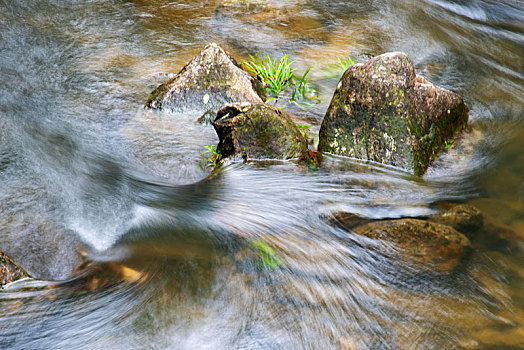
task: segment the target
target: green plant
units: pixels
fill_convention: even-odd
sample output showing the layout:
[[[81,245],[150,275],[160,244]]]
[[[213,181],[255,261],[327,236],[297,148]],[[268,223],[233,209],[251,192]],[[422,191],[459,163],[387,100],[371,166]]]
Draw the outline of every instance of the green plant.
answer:
[[[316,100],[317,92],[308,85],[307,77],[311,69],[310,67],[299,79],[295,74],[292,67],[293,61],[290,62],[286,54],[279,60],[271,58],[266,52],[263,57],[258,52],[255,56],[249,55],[250,60],[242,62],[248,71],[259,79],[262,83],[264,88],[271,96],[267,101],[275,100],[275,104],[280,99],[287,93],[289,103],[293,103],[302,108],[311,104],[320,102]]]
[[[355,61],[350,57],[337,56],[337,60],[338,62],[326,65],[322,72],[327,78],[339,77],[350,67],[355,64]]]
[[[216,146],[212,146],[211,145],[207,146],[204,146],[205,151],[202,154],[203,159],[206,163],[207,166],[213,168],[217,167],[219,164],[221,159],[221,155],[219,151],[217,150]],[[197,167],[200,167],[200,163],[201,162],[197,163]]]
[[[455,140],[453,140],[448,143],[447,139],[445,142],[445,149],[446,151],[450,149],[450,148],[454,146],[455,142]]]
[[[265,243],[259,240],[255,240],[251,242],[252,247],[257,254],[260,260],[260,263],[262,267],[268,270],[275,270],[283,264],[283,261],[275,254],[274,250]]]
[[[289,102],[294,104],[303,109],[312,105],[320,103],[320,101],[318,98],[318,92],[314,89],[310,87],[307,80],[307,76],[311,70],[311,67],[309,67],[300,79],[294,76],[293,77],[293,83],[291,97],[289,100]]]
[[[295,123],[295,124],[299,130],[306,139],[309,139],[309,136],[310,126],[305,125],[303,124]]]
[[[255,57],[249,54],[251,61],[244,61],[243,63],[247,70],[258,78],[263,84],[264,88],[270,92],[273,96],[268,101],[274,99],[278,99],[282,92],[287,89],[290,85],[293,74],[291,66],[292,62],[289,62],[288,57],[285,53],[279,61],[270,57],[269,54],[265,53],[265,57],[261,57],[259,52]]]

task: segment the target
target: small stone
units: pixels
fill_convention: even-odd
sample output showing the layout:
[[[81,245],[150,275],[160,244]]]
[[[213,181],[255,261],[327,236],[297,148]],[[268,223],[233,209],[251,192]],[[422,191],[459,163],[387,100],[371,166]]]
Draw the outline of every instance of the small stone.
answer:
[[[0,251],[0,288],[9,283],[29,276],[25,271],[10,259],[7,255]]]

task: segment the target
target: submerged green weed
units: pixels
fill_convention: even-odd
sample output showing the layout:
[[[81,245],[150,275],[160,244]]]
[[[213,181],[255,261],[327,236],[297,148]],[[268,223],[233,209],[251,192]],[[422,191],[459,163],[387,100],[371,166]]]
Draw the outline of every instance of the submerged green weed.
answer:
[[[338,62],[326,65],[324,70],[322,70],[322,72],[326,77],[330,78],[339,77],[350,67],[355,64],[355,61],[350,57],[337,56],[337,60]]]
[[[257,254],[260,260],[259,261],[263,268],[270,270],[275,270],[283,264],[283,261],[275,254],[274,250],[265,243],[259,240],[255,240],[251,242],[252,247]]]

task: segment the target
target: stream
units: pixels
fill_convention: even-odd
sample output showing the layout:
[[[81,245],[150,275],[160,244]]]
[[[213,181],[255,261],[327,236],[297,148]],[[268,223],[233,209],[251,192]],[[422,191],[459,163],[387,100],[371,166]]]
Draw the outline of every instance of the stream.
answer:
[[[524,3],[519,0],[329,0],[248,1],[257,4],[244,11],[231,0],[162,0],[16,1],[0,0],[0,248],[35,278],[17,281],[0,291],[0,349],[524,349]],[[144,110],[150,91],[171,77],[209,42],[216,42],[241,61],[258,52],[288,56],[299,73],[312,66],[310,81],[319,94],[320,103],[305,110],[288,105],[283,109],[316,133],[340,77],[323,74],[324,65],[348,54],[359,62],[388,51],[403,51],[412,56],[417,73],[436,85],[460,93],[469,109],[471,129],[446,154],[440,155],[422,178],[393,167],[328,155],[317,169],[291,161],[229,162],[211,174],[205,162],[204,147],[219,142],[213,127],[195,122],[203,111],[189,111],[182,114]],[[375,219],[430,216],[444,203],[474,204],[484,215],[484,227],[472,241],[473,251],[452,274],[418,273],[414,267],[395,264],[396,254],[385,242],[369,240],[333,225],[336,213],[347,212]],[[279,266],[267,266],[253,247],[258,244],[271,249]]]

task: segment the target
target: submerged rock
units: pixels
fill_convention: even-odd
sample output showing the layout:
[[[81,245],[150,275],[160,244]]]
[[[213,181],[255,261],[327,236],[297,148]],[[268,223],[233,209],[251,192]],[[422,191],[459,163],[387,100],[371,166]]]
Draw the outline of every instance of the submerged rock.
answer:
[[[259,34],[271,35],[275,37],[284,37],[289,40],[298,40],[310,42],[314,41],[325,42],[328,38],[328,32],[322,22],[325,17],[310,8],[305,14],[303,11],[303,0],[288,2],[283,2],[252,0],[220,0],[215,12],[215,18],[219,20],[221,25],[226,27],[230,26],[236,26],[240,23],[247,28],[254,27],[253,30],[258,30]],[[239,31],[234,29],[233,34]],[[228,31],[226,28],[226,36]]]
[[[416,175],[424,174],[432,160],[445,148],[446,142],[468,123],[468,110],[461,97],[455,93],[433,85],[420,76],[416,76],[411,58],[406,53],[394,52],[377,56],[366,63],[352,66],[342,76],[323,121],[319,133],[319,151],[369,160],[413,170]]]
[[[6,255],[0,251],[0,288],[9,283],[29,276],[24,270],[15,263]]]
[[[218,151],[222,157],[240,157],[245,160],[258,159],[274,159],[307,158],[308,151],[306,139],[287,114],[265,104],[243,105],[237,104],[226,106],[219,110],[213,125],[219,137]]]
[[[353,228],[352,232],[374,239],[393,243],[398,252],[403,259],[415,263],[414,267],[424,266],[438,272],[450,272],[457,266],[462,258],[470,248],[470,242],[468,238],[453,228],[447,225],[415,219],[398,219],[394,220],[389,220],[377,221]]]
[[[261,95],[262,89],[258,81],[241,68],[237,62],[217,44],[213,43],[208,45],[185,66],[175,77],[160,86],[152,92],[145,108],[168,110],[176,112],[187,110],[216,111],[226,103],[246,102],[253,103],[262,103]]]
[[[478,209],[473,206],[465,204],[458,204],[450,207],[446,210],[438,214],[429,217],[428,220],[450,226],[463,233],[467,234],[470,239],[470,234],[471,234],[480,229],[483,225],[483,215]]]

